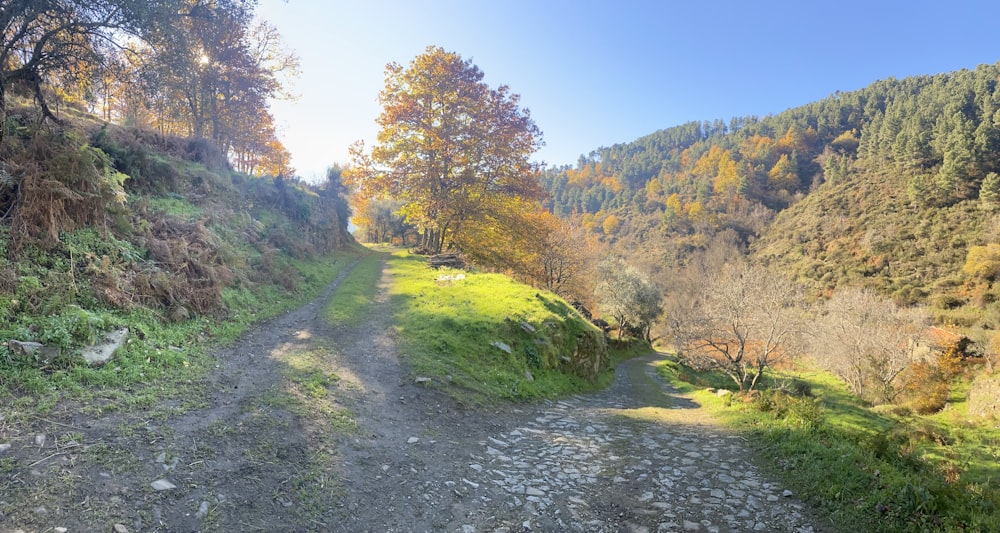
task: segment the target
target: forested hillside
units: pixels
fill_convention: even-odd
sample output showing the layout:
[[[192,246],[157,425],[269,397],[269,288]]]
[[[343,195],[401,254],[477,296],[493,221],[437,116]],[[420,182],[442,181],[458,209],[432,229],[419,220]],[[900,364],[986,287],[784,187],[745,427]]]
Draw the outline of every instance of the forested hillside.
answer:
[[[932,303],[940,310],[939,321],[991,325],[981,314],[994,300],[989,287],[996,273],[994,210],[1000,200],[1000,63],[947,74],[883,80],[857,91],[835,94],[823,100],[772,116],[689,124],[662,130],[628,143],[601,148],[581,158],[575,168],[548,169],[543,178],[553,213],[576,220],[667,283],[665,269],[686,263],[694,252],[717,245],[736,247],[774,265],[778,265],[819,292],[847,284],[874,287],[904,304]]]

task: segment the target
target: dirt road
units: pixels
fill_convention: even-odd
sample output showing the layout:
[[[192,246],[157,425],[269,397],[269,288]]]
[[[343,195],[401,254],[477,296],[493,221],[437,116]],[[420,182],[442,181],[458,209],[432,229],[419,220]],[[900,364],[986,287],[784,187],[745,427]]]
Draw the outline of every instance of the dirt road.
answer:
[[[339,279],[318,300],[262,325],[217,355],[219,367],[211,374],[204,406],[173,416],[169,405],[143,412],[114,413],[98,420],[72,416],[38,421],[33,427],[0,427],[0,444],[11,444],[0,458],[0,531],[370,531],[374,532],[657,531],[818,531],[803,505],[790,492],[764,478],[753,466],[743,439],[715,427],[703,411],[656,380],[650,364],[655,354],[619,366],[614,385],[602,393],[531,405],[508,405],[494,411],[469,410],[437,392],[414,383],[401,369],[391,324],[391,309],[384,289],[366,321],[357,328],[332,328],[319,317]]]

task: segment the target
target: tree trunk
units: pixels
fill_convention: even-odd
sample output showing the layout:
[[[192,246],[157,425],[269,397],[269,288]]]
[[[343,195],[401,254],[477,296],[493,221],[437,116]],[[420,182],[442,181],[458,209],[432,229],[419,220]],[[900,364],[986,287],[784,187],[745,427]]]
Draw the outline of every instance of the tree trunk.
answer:
[[[4,136],[6,128],[6,120],[7,116],[6,109],[6,101],[5,97],[6,81],[5,79],[0,79],[0,144],[4,140]]]

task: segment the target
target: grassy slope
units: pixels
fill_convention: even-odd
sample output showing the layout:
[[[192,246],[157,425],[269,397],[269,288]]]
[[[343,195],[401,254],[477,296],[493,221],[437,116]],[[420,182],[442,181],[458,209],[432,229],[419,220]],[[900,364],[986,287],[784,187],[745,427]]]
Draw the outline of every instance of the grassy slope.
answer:
[[[157,314],[143,310],[119,313],[107,312],[108,322],[129,327],[134,332],[127,348],[106,366],[92,367],[79,362],[63,361],[43,369],[27,361],[0,359],[0,404],[5,404],[4,415],[12,424],[27,417],[43,416],[65,400],[77,403],[86,411],[97,413],[103,410],[151,407],[167,398],[185,398],[184,408],[195,406],[201,401],[199,379],[214,365],[206,350],[214,343],[232,341],[253,323],[278,315],[316,296],[352,260],[353,254],[340,253],[310,261],[292,261],[294,269],[309,280],[293,292],[271,285],[225,290],[222,298],[237,311],[222,322],[211,317],[200,317],[176,323],[165,323]]]
[[[995,485],[997,475],[996,446],[1000,441],[1000,429],[971,425],[954,409],[932,417],[902,416],[866,408],[857,401],[834,376],[820,371],[799,372],[786,376],[807,384],[815,397],[798,398],[768,390],[751,401],[721,399],[703,388],[728,386],[720,375],[700,374],[670,361],[660,368],[661,374],[715,413],[722,420],[748,434],[774,475],[779,477],[800,496],[822,511],[838,530],[847,531],[993,531],[1000,530],[1000,494]]]
[[[431,378],[434,384],[463,401],[476,404],[504,400],[530,400],[595,389],[607,384],[614,375],[605,371],[593,382],[573,374],[561,358],[575,352],[600,351],[607,358],[600,332],[557,296],[514,282],[503,275],[428,269],[423,258],[397,252],[388,259],[393,281],[391,290],[404,362],[413,376]],[[511,347],[510,355],[492,343],[503,343]],[[443,280],[445,276],[464,276],[464,279]]]
[[[170,143],[144,144],[140,134],[126,148],[104,138],[104,147],[125,157],[134,176],[125,180],[124,205],[112,204],[101,224],[87,224],[60,232],[58,241],[29,242],[16,254],[9,224],[0,227],[0,396],[4,419],[14,424],[27,417],[43,416],[61,404],[81,405],[85,412],[153,406],[162,398],[183,398],[183,409],[200,403],[199,378],[214,365],[205,354],[208,344],[233,340],[251,324],[281,313],[314,297],[361,251],[349,246],[318,256],[316,247],[304,251],[281,247],[284,236],[302,234],[302,222],[287,214],[288,206],[253,200],[267,196],[272,180],[237,175],[220,166],[213,169],[166,152]],[[126,349],[106,366],[93,368],[73,358],[74,351],[115,327],[129,327],[132,333]],[[25,156],[10,145],[29,141],[52,149],[72,163],[93,138],[84,121],[70,124],[71,133],[57,138],[42,132],[31,138],[6,140],[16,157]],[[48,362],[15,356],[6,349],[7,339],[34,341],[61,347],[63,355]],[[201,295],[215,304],[199,314],[187,299]],[[185,287],[194,287],[201,293],[184,293]],[[294,200],[308,196],[296,193]]]

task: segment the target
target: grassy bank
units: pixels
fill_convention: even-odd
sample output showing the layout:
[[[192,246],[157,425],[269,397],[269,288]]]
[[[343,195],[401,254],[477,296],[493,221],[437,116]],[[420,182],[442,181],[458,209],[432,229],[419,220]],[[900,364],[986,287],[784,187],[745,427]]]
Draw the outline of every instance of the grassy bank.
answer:
[[[232,341],[254,323],[276,316],[313,298],[356,258],[356,252],[341,252],[307,261],[290,259],[287,268],[302,280],[293,292],[277,285],[245,285],[223,289],[222,298],[230,312],[224,317],[206,315],[179,321],[167,321],[158,313],[145,309],[125,311],[111,309],[95,311],[78,308],[50,316],[22,315],[2,331],[4,338],[47,339],[38,332],[62,328],[67,339],[66,354],[46,364],[31,359],[0,356],[0,404],[4,404],[3,415],[12,423],[44,415],[68,400],[85,412],[95,414],[107,410],[152,407],[167,398],[184,398],[178,410],[199,406],[201,401],[200,379],[215,364],[208,354],[210,346]],[[93,329],[91,336],[114,327],[128,327],[132,333],[126,347],[105,366],[93,367],[71,356],[81,335],[76,332],[82,329]]]
[[[916,416],[906,412],[868,408],[847,391],[840,381],[825,372],[804,372],[771,377],[770,388],[748,399],[719,397],[705,389],[729,385],[722,376],[697,372],[669,360],[659,368],[660,374],[714,412],[719,419],[749,435],[763,463],[801,498],[817,508],[839,531],[1000,531],[1000,492],[994,483],[1000,473],[997,458],[1000,433],[995,424],[973,423],[949,413],[928,417]]]
[[[424,258],[397,251],[389,258],[388,267],[392,276],[391,294],[404,362],[412,376],[431,378],[431,383],[465,402],[481,404],[504,400],[526,401],[597,389],[607,384],[612,376],[607,370],[607,349],[600,331],[557,296],[515,282],[500,274],[473,273],[446,269],[434,270],[427,267]],[[592,381],[578,373],[580,361],[592,361],[599,357],[600,370]]]

